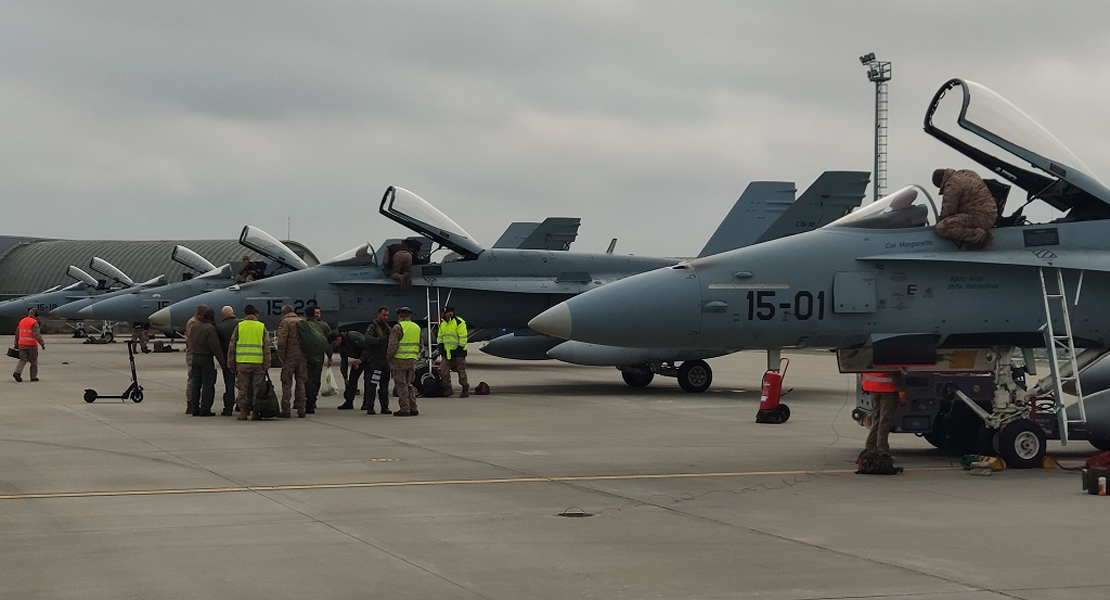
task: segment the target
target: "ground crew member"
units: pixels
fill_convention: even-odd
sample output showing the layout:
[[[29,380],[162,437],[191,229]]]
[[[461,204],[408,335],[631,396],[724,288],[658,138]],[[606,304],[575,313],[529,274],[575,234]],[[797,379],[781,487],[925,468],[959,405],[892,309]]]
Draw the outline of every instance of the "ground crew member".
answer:
[[[993,239],[990,229],[994,226],[998,216],[998,204],[984,180],[972,170],[937,169],[933,172],[932,181],[938,188],[943,197],[941,209],[935,230],[938,235],[958,241],[968,243],[971,248],[980,249],[989,244]]]
[[[252,305],[248,304],[244,309],[244,319],[239,322],[231,337],[229,345],[228,364],[236,373],[236,388],[240,410],[237,420],[246,420],[251,413],[255,394],[262,389],[271,362],[270,339],[264,324],[258,320],[258,310]]]
[[[393,414],[389,407],[389,398],[388,391],[391,372],[389,366],[387,351],[391,328],[388,321],[389,317],[389,309],[384,306],[378,308],[375,319],[368,327],[364,337],[366,349],[366,363],[362,365],[365,375],[365,389],[363,409],[369,414],[375,414],[374,405],[374,392],[372,388],[376,388],[381,414]]]
[[[419,415],[412,389],[412,383],[415,376],[415,363],[419,357],[422,346],[419,326],[411,321],[412,310],[406,306],[397,309],[398,322],[391,330],[387,350],[394,386],[398,393],[399,410],[393,413],[394,416],[406,417]]]
[[[321,384],[322,374],[324,363],[324,355],[316,357],[306,356],[308,377],[306,384],[306,414],[314,414]],[[305,318],[310,324],[320,330],[321,334],[326,338],[332,331],[331,327],[321,319],[321,310],[317,307],[311,307],[306,310]],[[331,351],[329,345],[328,356],[328,365],[330,368],[330,357]]]
[[[139,342],[142,353],[150,353],[150,350],[148,346],[150,331],[150,323],[146,322],[133,322],[133,331],[131,339],[131,342]]]
[[[872,408],[870,431],[865,443],[865,451],[876,451],[881,454],[889,455],[890,451],[888,439],[894,423],[894,414],[900,404],[904,401],[903,382],[902,372],[896,371],[891,372],[866,372],[861,374],[863,391],[870,393]]]
[[[304,418],[306,414],[306,395],[307,363],[302,346],[297,323],[303,319],[295,313],[293,306],[285,304],[281,310],[281,317],[277,329],[277,347],[282,366],[280,375],[282,387],[280,418],[291,418],[290,398],[293,397],[293,405],[299,418]]]
[[[240,319],[235,316],[234,309],[230,306],[224,306],[221,310],[222,319],[216,326],[217,333],[225,359],[229,356],[230,341],[233,334],[238,325]],[[222,378],[224,383],[223,404],[222,416],[230,416],[234,415],[235,395],[235,376],[234,371],[225,360],[222,371]]]
[[[443,311],[443,318],[438,328],[437,341],[440,348],[440,354],[443,358],[440,375],[443,389],[442,397],[450,397],[454,396],[452,384],[451,371],[457,371],[461,390],[460,397],[469,397],[469,387],[466,371],[467,342],[468,336],[466,322],[460,317],[456,316],[454,307],[446,306]]]
[[[19,359],[13,375],[16,382],[22,382],[22,373],[25,365],[30,363],[30,382],[38,382],[38,360],[39,348],[45,349],[45,343],[42,337],[36,309],[30,308],[27,315],[18,324],[15,339],[15,346],[19,354]]]
[[[201,318],[205,311],[209,308],[207,305],[202,304],[197,306],[195,314],[187,322],[185,328],[185,356],[187,368],[187,374],[186,397],[187,403],[186,414],[194,414],[195,407],[190,400],[189,390],[193,387],[193,372],[191,367],[192,357],[189,341],[189,333],[192,328]]]
[[[366,352],[364,335],[353,331],[345,332],[334,332],[328,335],[328,341],[332,348],[339,349],[341,356],[348,357],[350,361],[345,382],[344,397],[344,403],[338,406],[337,410],[354,410],[353,401],[358,391],[358,380],[362,375],[364,362],[369,358]]]
[[[215,318],[214,311],[208,307],[204,312],[199,321],[192,326],[188,335],[188,339],[191,355],[189,392],[189,403],[194,407],[193,416],[202,417],[214,416],[212,409],[215,393],[216,369],[215,364],[217,360],[222,368],[226,366],[226,356],[220,343],[214,322]]]
[[[413,254],[406,244],[402,244],[393,251],[391,259],[392,271],[389,277],[398,281],[403,287],[407,287],[411,286],[411,274],[413,259]]]

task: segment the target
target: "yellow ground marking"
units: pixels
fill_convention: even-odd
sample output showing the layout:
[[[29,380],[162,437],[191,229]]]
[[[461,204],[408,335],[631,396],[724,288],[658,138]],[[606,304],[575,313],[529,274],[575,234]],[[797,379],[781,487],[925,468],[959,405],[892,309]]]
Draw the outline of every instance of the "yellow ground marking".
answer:
[[[254,492],[320,490],[451,485],[468,485],[605,481],[662,479],[728,478],[733,477],[843,474],[855,473],[853,469],[830,469],[826,470],[807,470],[730,472],[698,473],[645,474],[501,478],[487,479],[457,479],[386,482],[365,482],[322,484],[299,484],[258,486],[168,489],[35,493],[0,495],[1,500],[152,496]],[[959,470],[961,467],[931,467],[915,469],[911,471],[938,471]]]

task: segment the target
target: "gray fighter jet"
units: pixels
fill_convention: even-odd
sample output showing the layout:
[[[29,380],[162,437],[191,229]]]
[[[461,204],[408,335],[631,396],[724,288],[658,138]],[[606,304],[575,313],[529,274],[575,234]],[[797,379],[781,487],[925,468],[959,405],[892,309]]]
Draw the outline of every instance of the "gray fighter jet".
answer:
[[[237,274],[230,264],[217,267],[186,246],[176,245],[171,258],[200,274],[195,277],[157,287],[136,288],[115,296],[88,303],[76,310],[77,318],[130,322],[143,322],[156,311],[205,292],[222,289],[235,284]],[[272,236],[255,227],[248,225],[242,230],[239,240],[244,247],[264,257],[264,261],[251,261],[253,269],[257,264],[257,271],[265,277],[307,268],[306,264],[287,247]]]
[[[835,220],[861,204],[869,177],[867,172],[830,171],[824,173],[795,201],[795,184],[787,182],[754,182],[750,184],[700,253],[702,257],[814,229]],[[627,385],[644,388],[657,374],[676,378],[684,391],[696,393],[707,390],[712,383],[712,371],[705,359],[727,354],[728,350],[716,348],[630,348],[566,341],[526,330],[497,338],[481,347],[482,352],[506,358],[537,360],[550,358],[575,364],[617,367]]]
[[[65,273],[76,282],[63,286],[55,286],[42,292],[12,299],[0,304],[0,317],[16,318],[25,316],[29,308],[36,308],[41,315],[46,315],[52,310],[62,305],[87,298],[94,295],[102,295],[110,291],[107,287],[98,290],[98,281],[86,272],[76,266],[70,265]]]
[[[146,289],[166,285],[166,277],[161,275],[140,283],[136,283],[122,271],[107,261],[99,257],[93,257],[90,261],[90,268],[105,277],[111,282],[110,287],[117,288],[102,295],[96,295],[64,304],[50,311],[49,316],[56,318],[63,318],[69,320],[79,320],[83,318],[78,314],[86,306],[139,289]]]
[[[938,205],[925,188],[911,185],[817,230],[644,273],[574,297],[531,320],[530,327],[543,333],[590,343],[637,347],[746,349],[839,348],[842,370],[853,372],[893,365],[934,374],[946,370],[986,375],[985,398],[969,400],[972,388],[953,383],[944,395],[925,384],[920,403],[911,398],[898,428],[930,435],[941,446],[954,432],[971,430],[972,439],[987,440],[1014,466],[1034,466],[1044,454],[1046,437],[1090,439],[1097,445],[1110,445],[1110,390],[1077,390],[1077,401],[1065,410],[1061,383],[1079,384],[1073,374],[1110,348],[1110,222],[1110,192],[1073,153],[1033,120],[995,92],[971,81],[952,79],[938,90],[925,116],[925,131],[1028,194],[1025,204],[999,219],[986,250],[972,250],[934,233]],[[1010,359],[1015,348],[1049,347],[1051,374],[1026,391],[1014,382]],[[1025,206],[1037,200],[1067,214],[1051,223],[1032,223],[1023,216]],[[944,115],[954,117],[955,125],[933,123]],[[954,354],[948,349],[975,349],[973,353]]]

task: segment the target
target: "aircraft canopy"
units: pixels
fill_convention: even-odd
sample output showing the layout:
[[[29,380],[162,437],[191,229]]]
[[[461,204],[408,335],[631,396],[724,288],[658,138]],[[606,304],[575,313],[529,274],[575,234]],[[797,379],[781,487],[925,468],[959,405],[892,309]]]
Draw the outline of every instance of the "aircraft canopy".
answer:
[[[216,266],[194,251],[183,245],[176,245],[171,256],[174,261],[198,273],[206,273],[216,269]]]
[[[829,228],[838,227],[845,227],[871,229],[901,229],[930,226],[935,225],[937,212],[933,201],[926,190],[915,184],[901,189],[842,217],[825,226]]]
[[[271,260],[276,262],[292,270],[299,270],[309,267],[304,261],[278,240],[260,229],[247,224],[241,233],[239,241],[244,246]]]
[[[388,218],[422,235],[468,259],[477,257],[484,249],[474,238],[455,222],[419,196],[402,188],[390,186],[384,194],[378,211]]]
[[[1074,220],[1110,217],[1110,191],[1091,174],[1091,170],[1065,146],[1037,122],[999,94],[980,84],[968,80],[952,79],[945,83],[934,96],[925,117],[925,131],[986,167],[996,176],[1025,190],[1030,200],[1038,198],[1059,210],[1077,209],[1070,217]],[[979,147],[984,140],[1019,159],[1016,165]],[[956,125],[945,125],[945,129],[933,123],[935,118],[954,118]],[[949,102],[947,93],[957,89],[962,93],[953,94]],[[1029,164],[1036,172],[1020,167],[1021,163]],[[973,133],[976,137],[967,136],[962,130]]]
[[[126,287],[134,286],[135,282],[119,269],[107,261],[99,257],[94,256],[90,261],[90,268],[117,283],[119,283]]]
[[[375,256],[375,250],[370,243],[364,243],[324,262],[322,265],[333,266],[345,266],[349,267],[364,266],[373,266],[377,264]]]

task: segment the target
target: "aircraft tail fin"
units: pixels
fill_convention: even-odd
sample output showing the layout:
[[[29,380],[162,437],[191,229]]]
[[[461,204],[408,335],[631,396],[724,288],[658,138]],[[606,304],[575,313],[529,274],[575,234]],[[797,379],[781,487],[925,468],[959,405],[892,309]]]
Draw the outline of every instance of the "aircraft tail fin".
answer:
[[[826,171],[786,209],[774,223],[759,235],[755,243],[776,239],[818,228],[844,215],[851,209],[860,205],[865,195],[865,189],[870,179],[869,172],[847,171]]]
[[[712,255],[746,246],[756,242],[762,233],[783,214],[794,201],[796,190],[792,182],[755,181],[749,184],[699,254],[699,257]]]
[[[529,249],[562,251],[569,250],[570,246],[576,238],[581,222],[580,218],[550,217],[539,223],[516,222],[511,224],[492,247],[499,248]]]

